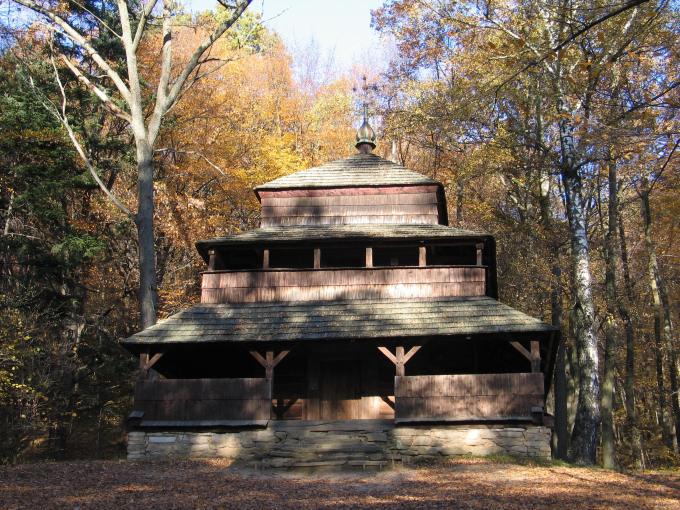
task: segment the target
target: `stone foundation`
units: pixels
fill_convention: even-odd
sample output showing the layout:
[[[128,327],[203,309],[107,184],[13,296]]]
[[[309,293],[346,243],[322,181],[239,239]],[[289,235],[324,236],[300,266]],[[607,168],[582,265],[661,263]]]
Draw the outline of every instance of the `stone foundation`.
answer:
[[[187,458],[225,458],[260,467],[296,468],[322,466],[385,466],[398,463],[406,464],[464,455],[483,456],[498,454],[546,459],[550,458],[550,428],[529,424],[503,425],[439,425],[395,426],[391,420],[357,420],[333,422],[275,421],[263,430],[213,431],[133,431],[128,433],[128,460],[174,457]]]

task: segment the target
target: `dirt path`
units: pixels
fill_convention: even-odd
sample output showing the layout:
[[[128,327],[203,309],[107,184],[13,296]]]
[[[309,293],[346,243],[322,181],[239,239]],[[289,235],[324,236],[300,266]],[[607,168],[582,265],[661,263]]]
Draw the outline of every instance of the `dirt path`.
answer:
[[[680,510],[680,473],[653,473],[641,475],[627,475],[595,469],[499,464],[481,460],[465,460],[441,466],[376,472],[339,473],[307,475],[291,473],[249,472],[232,467],[221,461],[127,462],[105,461],[46,463],[0,467],[0,509],[46,509],[54,508],[81,509],[149,509],[228,508],[245,510],[321,508],[440,509],[458,508],[475,509],[537,509],[556,508],[568,510],[615,508]]]

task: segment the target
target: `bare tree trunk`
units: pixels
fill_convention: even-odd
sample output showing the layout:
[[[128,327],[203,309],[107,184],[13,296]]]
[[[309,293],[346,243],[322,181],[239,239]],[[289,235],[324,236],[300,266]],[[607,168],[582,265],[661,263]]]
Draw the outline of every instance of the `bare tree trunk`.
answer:
[[[619,216],[617,224],[618,229],[621,261],[626,299],[620,297],[617,304],[619,313],[623,322],[626,342],[625,386],[625,404],[627,417],[626,426],[633,458],[637,469],[643,469],[644,463],[640,432],[638,426],[635,393],[635,347],[633,323],[628,306],[633,300],[633,292],[628,261],[628,254],[623,222]]]
[[[139,200],[138,211],[135,219],[138,232],[138,249],[140,284],[139,289],[140,327],[146,328],[155,324],[157,317],[157,289],[154,236],[153,163],[153,151],[144,140],[138,144],[138,192]]]
[[[456,184],[456,225],[460,226],[463,220],[464,191],[464,184],[463,180],[459,178]]]
[[[602,430],[601,437],[603,466],[613,470],[616,466],[613,412],[614,404],[616,367],[615,356],[618,345],[615,317],[617,310],[616,268],[618,263],[617,231],[618,215],[618,186],[616,161],[610,159],[608,167],[608,187],[609,193],[608,216],[608,225],[604,243],[605,261],[605,296],[607,308],[607,315],[605,323],[605,341],[603,378],[601,403],[602,411]]]
[[[669,301],[664,281],[659,270],[655,246],[652,237],[651,228],[652,222],[649,198],[649,188],[646,178],[643,183],[643,188],[640,194],[644,227],[645,244],[648,254],[648,269],[650,285],[655,313],[655,345],[661,349],[661,361],[667,363],[671,394],[671,403],[675,432],[672,437],[672,446],[677,452],[678,448],[678,434],[680,434],[680,405],[678,393],[678,357],[674,347],[673,336],[673,329]],[[663,373],[661,373],[661,383],[663,383]]]
[[[573,137],[573,127],[563,119],[560,123],[560,134],[563,158],[561,169],[561,174],[564,187],[570,229],[571,259],[574,287],[574,301],[573,306],[575,325],[575,339],[579,368],[579,395],[574,428],[572,433],[569,457],[573,462],[585,464],[594,464],[596,460],[597,437],[600,424],[600,383],[598,369],[599,364],[597,339],[594,326],[594,307],[592,295],[592,280],[589,264],[589,243],[587,235],[585,208],[582,192],[582,180],[576,164]]]

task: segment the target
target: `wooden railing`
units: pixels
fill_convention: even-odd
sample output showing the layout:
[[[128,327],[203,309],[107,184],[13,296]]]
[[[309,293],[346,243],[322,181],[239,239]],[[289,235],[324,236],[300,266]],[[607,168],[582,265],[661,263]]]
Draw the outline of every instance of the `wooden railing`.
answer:
[[[141,421],[141,426],[174,426],[265,425],[270,418],[271,406],[270,382],[263,378],[242,378],[240,379],[163,379],[138,381],[135,391],[134,411]]]
[[[395,267],[344,269],[266,270],[240,271],[212,271],[203,273],[201,302],[208,303],[333,300],[340,299],[396,298],[429,297],[480,296],[485,295],[485,280],[486,268],[481,266],[426,266],[422,267]]]
[[[395,422],[402,422],[502,420],[531,420],[538,407],[542,408],[544,404],[544,390],[543,373],[510,373],[508,374],[478,374],[418,376],[395,376]]]

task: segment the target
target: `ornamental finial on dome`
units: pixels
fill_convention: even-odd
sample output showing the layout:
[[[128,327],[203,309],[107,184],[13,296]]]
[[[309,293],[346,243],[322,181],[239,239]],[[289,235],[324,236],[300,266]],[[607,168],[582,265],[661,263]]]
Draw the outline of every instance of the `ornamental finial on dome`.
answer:
[[[363,122],[356,134],[356,142],[355,146],[361,153],[368,154],[376,147],[376,136],[375,132],[368,122],[367,115],[367,108],[364,104],[364,111]]]
[[[367,78],[364,74],[362,78],[363,81],[362,90],[364,94],[363,103],[363,122],[357,131],[356,136],[356,142],[355,146],[362,154],[369,154],[376,146],[376,136],[375,132],[368,122],[368,103],[367,98],[369,89],[377,90],[376,85],[370,86],[367,85]],[[354,92],[357,92],[357,88],[354,86]]]

